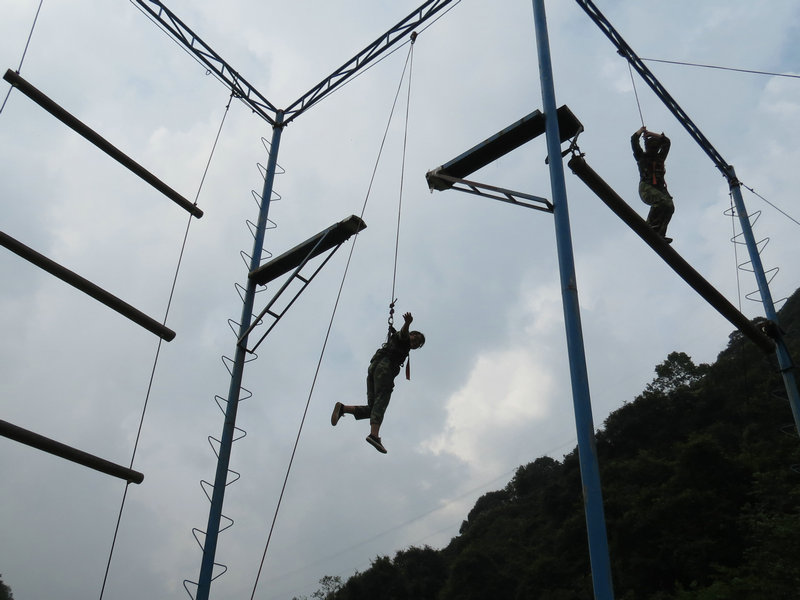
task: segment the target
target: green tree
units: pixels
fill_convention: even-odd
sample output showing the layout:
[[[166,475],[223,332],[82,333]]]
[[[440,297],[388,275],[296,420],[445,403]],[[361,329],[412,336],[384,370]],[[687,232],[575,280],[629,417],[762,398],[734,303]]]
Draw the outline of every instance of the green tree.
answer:
[[[699,380],[708,369],[707,363],[696,366],[688,355],[684,352],[671,352],[665,361],[655,367],[657,377],[646,387],[646,391],[668,394],[682,387],[690,386]]]
[[[800,446],[785,395],[774,393],[784,387],[772,357],[766,357],[751,341],[735,331],[713,365],[695,365],[685,352],[672,352],[655,369],[656,377],[641,394],[609,415],[596,437],[615,592],[619,600],[743,600],[753,598],[794,600],[800,587],[800,563],[792,559],[800,553],[800,488]],[[380,556],[365,573],[358,573],[328,600],[465,600],[491,598],[518,600],[568,600],[592,597],[592,586],[577,448],[558,460],[545,456],[518,468],[506,488],[481,495],[469,512],[459,534],[441,551],[412,548],[399,552],[394,560]],[[800,289],[782,308],[779,319],[791,354],[800,355]]]
[[[334,597],[335,593],[342,587],[342,582],[340,576],[333,576],[325,575],[319,580],[320,588],[313,593],[312,592],[311,598],[315,598],[321,600],[327,600]],[[300,597],[295,596],[291,600],[308,600],[308,598],[304,596]]]
[[[13,594],[10,587],[2,581],[2,575],[0,575],[0,600],[13,600]]]

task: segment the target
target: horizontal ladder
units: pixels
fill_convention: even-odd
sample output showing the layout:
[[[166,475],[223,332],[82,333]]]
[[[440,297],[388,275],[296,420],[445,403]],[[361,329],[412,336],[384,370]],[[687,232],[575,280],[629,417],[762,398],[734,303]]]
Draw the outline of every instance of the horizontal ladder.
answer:
[[[90,296],[168,342],[172,340],[176,335],[174,331],[114,295],[63,266],[29,247],[0,230],[0,244],[35,265]]]

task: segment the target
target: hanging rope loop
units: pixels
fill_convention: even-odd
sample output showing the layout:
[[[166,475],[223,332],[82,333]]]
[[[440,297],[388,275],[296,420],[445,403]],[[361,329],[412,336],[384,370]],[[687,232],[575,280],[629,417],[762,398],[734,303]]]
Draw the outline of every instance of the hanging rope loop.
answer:
[[[256,591],[282,503],[288,480],[299,443],[301,435],[324,356],[353,255],[357,238],[356,233],[346,264],[330,319],[327,331],[307,399],[305,408],[297,434],[292,452],[265,545],[251,595],[250,600],[254,599]],[[408,68],[410,82],[410,59],[412,54],[411,49],[403,69],[387,123],[382,138],[360,215],[363,218],[386,140],[391,124],[398,98],[402,89],[402,84]],[[397,241],[395,247],[395,264],[392,288],[392,300],[389,307],[389,326],[393,324],[394,305],[397,300],[394,296],[394,288],[396,276]],[[408,115],[406,115],[406,132],[407,130]],[[404,145],[404,159],[405,157],[405,143]]]

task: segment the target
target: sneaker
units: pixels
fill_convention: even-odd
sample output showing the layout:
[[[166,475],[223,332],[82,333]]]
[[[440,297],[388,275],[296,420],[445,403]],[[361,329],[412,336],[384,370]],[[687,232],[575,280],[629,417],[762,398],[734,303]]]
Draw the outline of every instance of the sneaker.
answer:
[[[331,416],[331,425],[336,426],[339,420],[344,414],[343,408],[345,408],[341,402],[336,402]]]
[[[668,244],[672,244],[670,243],[674,240],[672,238],[665,236],[663,236],[663,240]]]
[[[380,437],[374,436],[371,434],[366,437],[366,441],[380,452],[385,454],[387,452],[386,448],[382,445]]]

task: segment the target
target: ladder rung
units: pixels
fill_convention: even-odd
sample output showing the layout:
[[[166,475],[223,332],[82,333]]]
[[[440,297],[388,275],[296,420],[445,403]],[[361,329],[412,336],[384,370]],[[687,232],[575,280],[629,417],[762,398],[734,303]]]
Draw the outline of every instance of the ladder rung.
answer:
[[[109,292],[34,250],[8,235],[0,230],[0,244],[26,260],[64,281],[128,318],[166,341],[171,341],[175,336],[175,332],[165,326]]]

